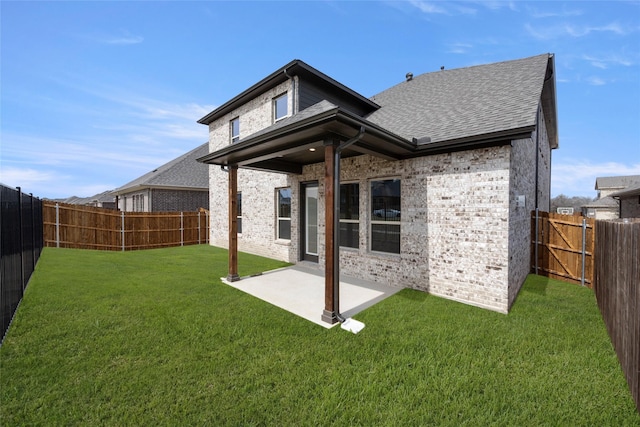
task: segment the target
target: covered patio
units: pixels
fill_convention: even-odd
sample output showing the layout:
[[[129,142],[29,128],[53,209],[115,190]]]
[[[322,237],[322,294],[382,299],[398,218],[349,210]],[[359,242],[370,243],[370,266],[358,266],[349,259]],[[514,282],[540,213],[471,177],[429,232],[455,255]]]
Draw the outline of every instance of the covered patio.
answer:
[[[283,309],[323,327],[330,328],[335,325],[321,320],[318,307],[322,307],[324,299],[324,276],[321,270],[316,267],[300,264],[293,266],[267,272],[260,275],[247,277],[237,281],[229,281],[224,277],[222,281],[233,287]],[[403,288],[391,287],[343,275],[340,279],[340,284],[339,288],[342,314],[345,318],[349,318],[398,292]]]
[[[340,180],[340,158],[367,154],[389,160],[399,160],[416,155],[417,141],[409,141],[325,100],[306,110],[283,120],[236,143],[232,144],[199,159],[200,162],[221,166],[228,174],[228,219],[229,269],[226,283],[234,283],[240,280],[238,273],[238,227],[237,220],[238,168],[243,168],[290,174],[301,174],[305,165],[324,163],[324,169],[325,236],[324,255],[325,263],[318,272],[324,272],[324,304],[309,301],[303,304],[316,311],[315,317],[330,325],[346,320],[345,314],[364,302],[359,302],[354,306],[346,305],[340,306],[341,284],[339,256]],[[317,275],[307,273],[305,280],[295,280],[296,286],[288,290],[294,293],[311,276],[317,282]],[[255,283],[275,278],[272,274],[259,278],[242,279]],[[300,271],[293,269],[286,274]],[[346,280],[344,287],[351,282]]]

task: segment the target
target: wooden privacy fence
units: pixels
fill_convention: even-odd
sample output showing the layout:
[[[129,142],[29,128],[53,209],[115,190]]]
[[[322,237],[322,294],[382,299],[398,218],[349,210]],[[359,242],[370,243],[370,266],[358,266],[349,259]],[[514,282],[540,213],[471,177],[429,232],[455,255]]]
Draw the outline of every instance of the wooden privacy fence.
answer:
[[[597,221],[595,256],[596,260],[596,273],[594,290],[596,298],[610,337],[625,375],[637,408],[640,413],[640,219]]]
[[[209,234],[209,212],[203,209],[196,212],[124,212],[107,209],[61,203],[43,202],[44,242],[46,247],[55,247],[125,251],[207,243]]]
[[[537,274],[587,286],[593,288],[594,266],[595,219],[538,211],[531,211],[531,223],[532,245],[531,256],[532,272]]]

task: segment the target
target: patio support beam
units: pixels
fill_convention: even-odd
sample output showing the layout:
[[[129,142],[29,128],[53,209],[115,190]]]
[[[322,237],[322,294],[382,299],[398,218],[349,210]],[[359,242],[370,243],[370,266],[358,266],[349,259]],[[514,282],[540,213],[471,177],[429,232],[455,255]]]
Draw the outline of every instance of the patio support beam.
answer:
[[[240,280],[238,273],[238,243],[237,234],[238,230],[237,215],[237,179],[238,165],[229,165],[228,168],[229,183],[228,187],[229,205],[228,221],[229,225],[228,230],[229,230],[228,267],[228,272],[227,281],[232,282]]]
[[[333,324],[338,322],[337,313],[335,309],[334,298],[334,272],[338,259],[338,253],[335,252],[334,245],[334,204],[335,190],[334,186],[335,174],[335,155],[339,140],[327,139],[324,144],[324,152],[325,174],[324,178],[325,194],[325,307],[321,319],[328,323]]]

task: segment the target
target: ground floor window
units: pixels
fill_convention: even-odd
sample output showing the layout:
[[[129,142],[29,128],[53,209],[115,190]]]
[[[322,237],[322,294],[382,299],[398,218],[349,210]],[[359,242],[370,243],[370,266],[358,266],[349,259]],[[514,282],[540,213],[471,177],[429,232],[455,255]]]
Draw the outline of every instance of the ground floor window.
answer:
[[[340,231],[339,236],[340,246],[355,248],[359,247],[359,183],[346,183],[340,185]]]
[[[288,186],[287,188],[281,188],[276,190],[277,196],[277,205],[276,209],[277,217],[277,238],[280,239],[291,240],[291,190]]]
[[[242,233],[242,193],[238,191],[237,196],[237,231],[238,233]]]
[[[400,254],[400,236],[401,202],[400,179],[387,179],[385,180],[375,180],[370,182],[371,187],[370,196],[371,203],[370,208],[371,215],[370,226],[370,249],[373,251]]]
[[[143,193],[138,195],[134,195],[133,198],[133,211],[138,212],[144,212],[144,197]]]

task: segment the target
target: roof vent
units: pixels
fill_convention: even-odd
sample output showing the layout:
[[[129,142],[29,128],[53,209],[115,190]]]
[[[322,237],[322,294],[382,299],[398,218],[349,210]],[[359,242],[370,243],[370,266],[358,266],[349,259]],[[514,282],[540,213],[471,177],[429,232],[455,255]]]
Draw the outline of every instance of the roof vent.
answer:
[[[406,77],[406,81],[411,81],[413,78],[413,73],[409,72],[408,72],[405,77]]]
[[[445,66],[441,66],[440,69],[442,72],[445,68]]]

